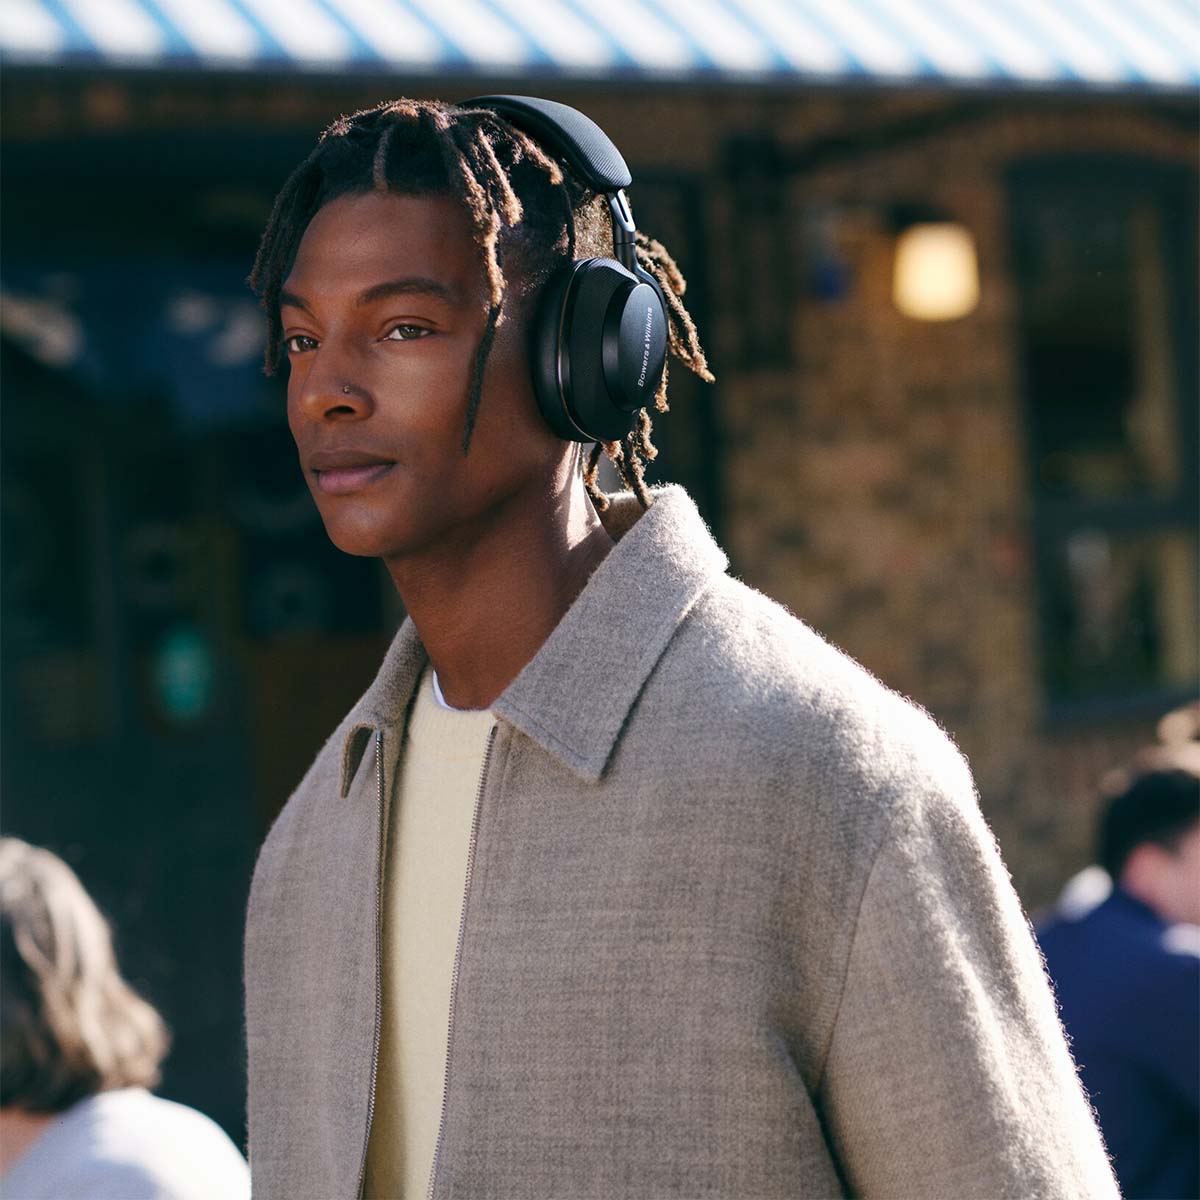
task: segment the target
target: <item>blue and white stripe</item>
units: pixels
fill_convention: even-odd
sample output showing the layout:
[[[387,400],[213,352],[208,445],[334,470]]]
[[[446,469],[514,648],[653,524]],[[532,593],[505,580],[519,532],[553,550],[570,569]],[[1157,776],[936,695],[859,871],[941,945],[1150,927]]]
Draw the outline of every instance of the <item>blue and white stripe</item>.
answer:
[[[296,69],[335,72],[383,72],[411,77],[482,74],[569,78],[764,81],[911,81],[976,85],[1078,86],[1194,90],[1200,83],[1200,7],[1195,0],[0,0],[0,54],[8,65],[73,63],[168,70],[199,67],[226,70]]]

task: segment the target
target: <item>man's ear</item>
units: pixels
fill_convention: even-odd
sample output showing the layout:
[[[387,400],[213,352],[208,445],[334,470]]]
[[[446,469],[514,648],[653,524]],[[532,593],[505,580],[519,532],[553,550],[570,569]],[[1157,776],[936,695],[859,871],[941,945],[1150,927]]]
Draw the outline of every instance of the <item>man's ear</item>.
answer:
[[[1131,895],[1157,910],[1160,898],[1162,871],[1169,864],[1165,861],[1171,852],[1157,844],[1146,842],[1135,847],[1128,856],[1119,881],[1121,887]]]

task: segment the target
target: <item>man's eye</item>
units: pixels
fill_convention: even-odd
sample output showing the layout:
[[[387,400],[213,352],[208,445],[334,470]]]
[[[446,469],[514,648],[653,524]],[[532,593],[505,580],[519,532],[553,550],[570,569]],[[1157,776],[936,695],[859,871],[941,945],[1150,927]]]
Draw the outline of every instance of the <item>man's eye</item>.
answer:
[[[392,328],[383,340],[395,340],[399,341],[410,340],[417,340],[430,334],[432,331],[424,327],[408,324],[401,324]]]
[[[316,339],[303,335],[295,335],[285,340],[285,348],[290,353],[300,353],[314,349],[318,346]]]

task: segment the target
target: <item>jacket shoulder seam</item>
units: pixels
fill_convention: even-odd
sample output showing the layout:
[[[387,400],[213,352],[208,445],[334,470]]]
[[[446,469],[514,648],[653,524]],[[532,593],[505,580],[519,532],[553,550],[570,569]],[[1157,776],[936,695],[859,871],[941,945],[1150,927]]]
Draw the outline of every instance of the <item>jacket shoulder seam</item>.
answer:
[[[886,836],[881,836],[872,852],[871,865],[864,875],[862,887],[856,902],[845,953],[834,1011],[818,1057],[818,1068],[815,1078],[814,1093],[819,1095],[822,1088],[832,1046],[848,986],[851,962],[862,916],[870,886],[882,854]]]

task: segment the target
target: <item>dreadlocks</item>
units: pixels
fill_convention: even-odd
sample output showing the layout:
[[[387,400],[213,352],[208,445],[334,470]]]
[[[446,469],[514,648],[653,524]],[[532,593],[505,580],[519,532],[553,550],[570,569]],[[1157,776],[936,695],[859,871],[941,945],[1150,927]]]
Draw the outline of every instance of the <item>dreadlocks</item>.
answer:
[[[487,286],[487,321],[473,360],[462,448],[467,454],[478,411],[485,367],[497,327],[502,323],[508,283],[501,264],[507,249],[518,248],[522,254],[523,298],[533,294],[558,266],[580,256],[612,256],[610,229],[605,201],[580,183],[531,138],[488,109],[463,109],[442,102],[401,99],[338,119],[321,136],[316,147],[288,179],[275,202],[249,280],[268,316],[268,335],[263,369],[272,375],[281,357],[280,291],[310,220],[323,205],[342,195],[387,190],[403,194],[453,194],[465,205],[482,258]],[[636,246],[637,262],[658,281],[667,303],[669,353],[706,381],[712,378],[691,317],[681,301],[687,283],[663,245],[638,232]],[[601,455],[606,453],[623,481],[645,508],[650,504],[643,477],[644,464],[656,457],[650,412],[640,408],[632,431],[621,440],[594,445],[583,470],[586,489],[600,512],[609,505],[596,480]],[[653,402],[657,412],[668,411],[666,367]]]

